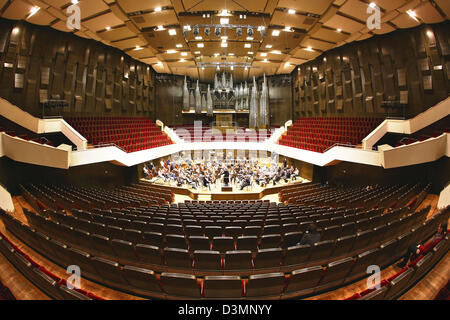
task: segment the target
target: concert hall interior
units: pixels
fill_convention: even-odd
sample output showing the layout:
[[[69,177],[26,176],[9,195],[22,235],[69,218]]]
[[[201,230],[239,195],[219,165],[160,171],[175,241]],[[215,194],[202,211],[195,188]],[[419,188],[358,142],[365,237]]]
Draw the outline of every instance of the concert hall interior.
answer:
[[[0,300],[435,300],[450,299],[450,262],[448,224],[450,209],[450,1],[444,0],[7,0],[0,0]]]

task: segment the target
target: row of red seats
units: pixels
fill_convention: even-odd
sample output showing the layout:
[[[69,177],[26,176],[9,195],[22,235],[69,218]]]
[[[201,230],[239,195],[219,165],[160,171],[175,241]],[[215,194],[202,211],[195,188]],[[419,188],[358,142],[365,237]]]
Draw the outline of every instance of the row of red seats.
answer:
[[[91,117],[83,118],[78,117],[66,119],[70,124],[94,145],[109,144],[115,144],[127,152],[134,152],[167,145],[172,144],[172,142],[149,118],[117,117],[101,117],[97,118]]]
[[[280,138],[279,144],[302,149],[318,152],[323,152],[327,149],[335,144],[345,144],[356,145],[375,128],[379,125],[382,119],[376,118],[316,118],[304,118],[298,119],[285,135]]]

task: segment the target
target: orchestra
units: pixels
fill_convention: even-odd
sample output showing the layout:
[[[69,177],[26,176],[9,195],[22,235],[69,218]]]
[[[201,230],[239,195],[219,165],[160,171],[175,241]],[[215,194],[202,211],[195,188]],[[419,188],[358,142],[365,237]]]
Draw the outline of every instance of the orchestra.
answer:
[[[246,160],[232,163],[226,163],[214,161],[195,161],[190,160],[174,161],[167,160],[161,161],[158,169],[152,164],[148,165],[144,164],[144,171],[148,179],[155,183],[169,184],[181,187],[188,187],[196,190],[200,188],[206,188],[211,190],[211,186],[223,185],[228,186],[230,182],[240,190],[257,185],[261,187],[265,187],[271,185],[275,186],[282,181],[286,183],[296,181],[300,174],[299,169],[292,166],[288,166],[284,163],[280,165],[276,163],[264,164],[257,161]]]

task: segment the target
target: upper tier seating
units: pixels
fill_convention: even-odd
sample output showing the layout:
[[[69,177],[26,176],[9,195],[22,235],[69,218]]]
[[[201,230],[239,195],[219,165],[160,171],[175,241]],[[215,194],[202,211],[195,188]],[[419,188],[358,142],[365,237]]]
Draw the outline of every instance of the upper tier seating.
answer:
[[[214,142],[218,141],[235,142],[264,142],[270,137],[276,127],[272,127],[266,130],[253,130],[242,127],[238,127],[236,131],[228,133],[226,132],[222,133],[217,129],[211,132],[211,127],[203,125],[197,129],[192,125],[182,125],[178,126],[173,126],[172,129],[178,134],[180,138],[185,140],[185,142]]]
[[[397,147],[414,143],[420,141],[424,141],[428,139],[437,137],[444,133],[450,133],[450,116],[446,116],[446,117],[416,132],[410,135],[398,134],[388,133],[381,139],[377,142],[376,146],[387,144],[391,145],[393,147]]]
[[[342,144],[355,146],[381,123],[383,119],[377,118],[337,118],[335,117],[321,118],[312,117],[314,118],[299,118],[288,131],[286,135],[282,136],[278,144],[303,149],[316,152],[324,152],[335,144]]]
[[[34,142],[54,147],[56,145],[43,135],[39,135],[20,126],[9,120],[5,118],[0,116],[0,132],[4,132],[9,135],[14,137],[18,137],[25,140]],[[64,143],[68,143],[65,140]]]
[[[127,117],[70,117],[65,119],[71,126],[87,139],[93,145],[103,145],[114,144],[127,152],[134,152],[172,144],[172,141],[156,126],[154,122],[147,118]]]

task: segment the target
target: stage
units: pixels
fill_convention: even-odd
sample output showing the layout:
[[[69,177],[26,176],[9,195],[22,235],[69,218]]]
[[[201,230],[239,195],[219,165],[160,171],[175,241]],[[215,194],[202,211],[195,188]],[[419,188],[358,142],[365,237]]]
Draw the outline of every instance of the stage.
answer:
[[[284,181],[277,183],[274,187],[272,183],[264,187],[262,187],[254,183],[252,186],[246,187],[241,191],[239,186],[235,184],[229,186],[232,187],[232,191],[222,191],[223,183],[218,183],[211,185],[211,188],[207,188],[203,187],[195,189],[185,186],[180,187],[172,185],[171,183],[161,181],[161,179],[154,179],[151,181],[147,179],[143,179],[141,180],[149,181],[154,184],[170,188],[175,195],[179,195],[186,196],[193,200],[259,200],[266,196],[277,194],[283,187],[293,185],[309,182],[308,180],[299,177],[294,181],[288,181],[287,183]]]

